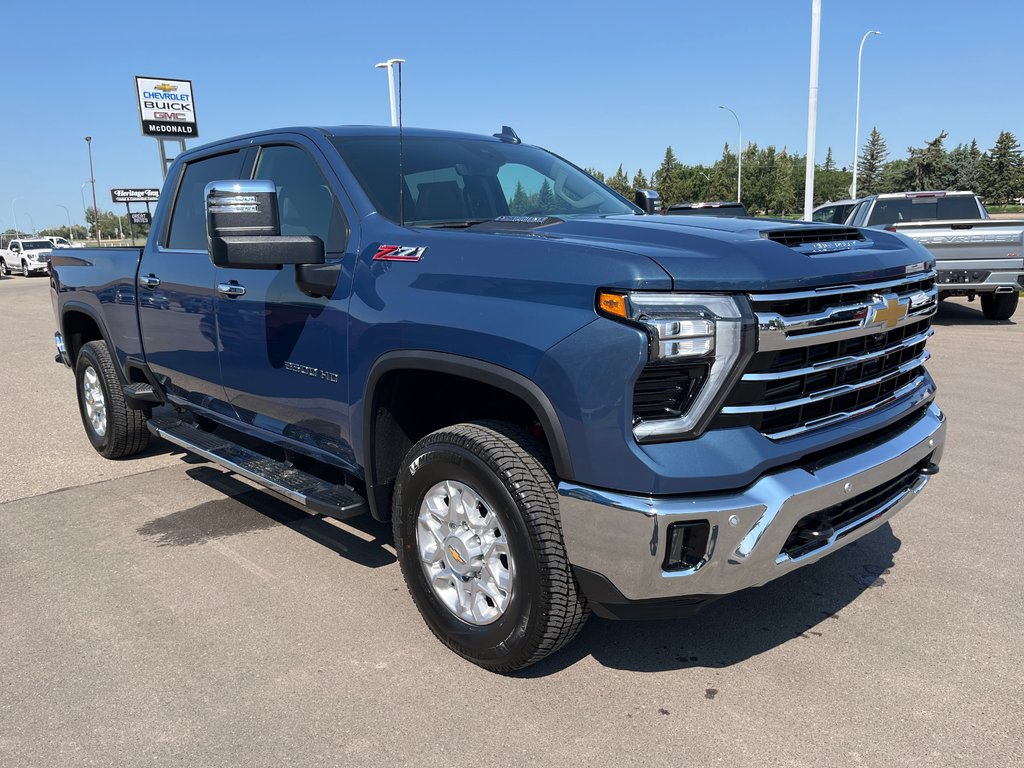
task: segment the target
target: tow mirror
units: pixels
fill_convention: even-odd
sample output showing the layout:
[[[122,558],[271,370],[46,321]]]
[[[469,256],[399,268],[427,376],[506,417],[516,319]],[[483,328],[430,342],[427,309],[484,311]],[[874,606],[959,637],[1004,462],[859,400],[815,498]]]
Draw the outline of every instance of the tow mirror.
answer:
[[[662,202],[659,193],[654,190],[636,190],[635,195],[635,201],[636,205],[644,210],[648,214],[662,214]]]
[[[208,247],[211,260],[216,266],[223,267],[261,269],[278,269],[284,265],[324,264],[325,258],[324,242],[317,236],[281,236],[276,187],[271,180],[212,181],[205,189]]]

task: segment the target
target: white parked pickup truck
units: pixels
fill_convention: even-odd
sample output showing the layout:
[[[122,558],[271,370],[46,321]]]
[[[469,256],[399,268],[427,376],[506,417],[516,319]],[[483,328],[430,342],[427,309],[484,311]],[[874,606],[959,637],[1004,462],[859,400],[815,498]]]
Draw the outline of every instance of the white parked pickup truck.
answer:
[[[26,277],[32,274],[38,274],[47,272],[53,246],[49,241],[41,238],[31,239],[13,239],[8,242],[6,248],[0,251],[0,269],[6,276],[16,271]]]
[[[909,236],[923,245],[935,256],[940,297],[966,296],[972,301],[979,295],[983,312],[988,319],[1008,320],[1018,307],[1020,291],[1024,289],[1024,220],[991,219],[981,200],[974,193],[933,191],[872,195],[861,200],[847,222],[850,226],[882,228]]]

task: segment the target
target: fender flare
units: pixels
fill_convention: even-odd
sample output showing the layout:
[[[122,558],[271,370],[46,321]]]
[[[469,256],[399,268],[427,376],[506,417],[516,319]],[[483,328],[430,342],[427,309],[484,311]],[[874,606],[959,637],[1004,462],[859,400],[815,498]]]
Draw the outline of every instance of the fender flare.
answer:
[[[115,350],[110,340],[110,335],[103,316],[95,308],[81,301],[73,300],[64,303],[59,307],[60,311],[59,323],[61,332],[67,341],[67,330],[65,326],[65,321],[68,314],[76,312],[86,315],[96,324],[103,340],[109,347],[119,373],[123,376],[123,372]],[[72,369],[76,362],[72,359]]]
[[[362,427],[365,478],[368,487],[375,485],[374,427],[375,401],[378,382],[386,373],[405,369],[427,371],[454,375],[487,384],[519,398],[529,406],[537,416],[550,446],[556,471],[560,479],[572,480],[573,472],[570,451],[557,413],[547,396],[536,383],[516,371],[482,360],[448,353],[424,350],[399,350],[386,353],[377,359],[370,368],[364,393]]]

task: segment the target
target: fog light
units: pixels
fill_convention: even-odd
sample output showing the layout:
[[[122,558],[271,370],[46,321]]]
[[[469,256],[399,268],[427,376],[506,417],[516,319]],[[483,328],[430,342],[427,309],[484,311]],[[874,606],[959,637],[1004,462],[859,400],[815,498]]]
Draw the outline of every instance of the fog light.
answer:
[[[705,520],[672,523],[668,529],[666,555],[663,567],[664,571],[674,571],[696,569],[702,565],[707,555],[710,527],[709,522]]]

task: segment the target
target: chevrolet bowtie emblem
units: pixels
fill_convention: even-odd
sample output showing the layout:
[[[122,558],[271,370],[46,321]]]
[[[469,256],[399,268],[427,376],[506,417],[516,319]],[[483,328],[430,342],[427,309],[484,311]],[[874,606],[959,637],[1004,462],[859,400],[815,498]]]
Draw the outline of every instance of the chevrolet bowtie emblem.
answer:
[[[885,329],[890,329],[896,327],[900,321],[906,317],[908,312],[908,305],[900,302],[898,298],[890,298],[878,297],[878,303],[884,302],[884,306],[875,305],[872,309],[871,315],[869,319],[869,324],[881,322],[885,324]]]
[[[448,550],[450,554],[455,561],[461,565],[465,565],[465,561],[459,554],[453,546],[449,545]]]

